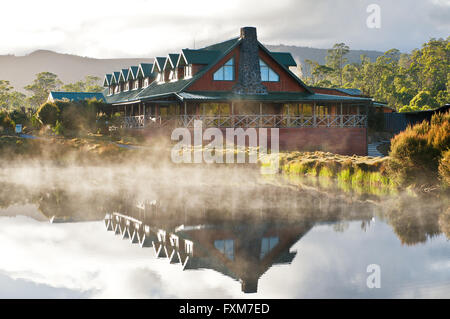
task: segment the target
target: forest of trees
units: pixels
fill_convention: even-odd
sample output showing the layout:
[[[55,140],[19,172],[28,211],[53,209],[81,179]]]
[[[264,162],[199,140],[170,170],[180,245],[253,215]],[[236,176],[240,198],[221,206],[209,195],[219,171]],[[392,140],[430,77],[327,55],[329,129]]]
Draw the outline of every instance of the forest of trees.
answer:
[[[423,45],[421,49],[416,49],[410,54],[401,53],[398,49],[390,49],[372,63],[367,56],[361,56],[361,62],[349,64],[345,57],[349,51],[349,47],[343,43],[336,44],[328,52],[325,65],[321,65],[315,61],[305,59],[305,64],[301,66],[301,73],[305,75],[303,79],[309,85],[323,87],[355,88],[361,90],[364,94],[372,97],[377,101],[386,102],[390,106],[401,112],[432,109],[449,103],[450,74],[450,36],[446,39],[432,39]]]
[[[328,52],[325,65],[321,65],[315,61],[305,60],[304,65],[300,66],[304,81],[309,85],[323,87],[357,88],[365,95],[373,97],[377,101],[385,102],[399,111],[411,111],[431,109],[441,106],[449,102],[450,79],[448,76],[450,72],[450,36],[446,39],[432,39],[410,54],[401,53],[397,48],[389,50],[372,62],[367,56],[361,56],[360,63],[348,63],[346,55],[349,51],[349,47],[343,43],[336,44]],[[40,105],[46,101],[50,91],[71,91],[98,92],[102,91],[100,78],[93,76],[86,76],[84,80],[64,85],[57,75],[49,72],[42,72],[37,74],[33,82],[25,87],[29,95],[14,90],[9,81],[0,79],[0,109],[9,111],[18,110],[25,112],[34,113]]]
[[[30,93],[29,96],[23,93],[14,90],[9,81],[5,80],[0,80],[0,110],[4,109],[8,111],[20,110],[24,112],[34,113],[40,105],[42,105],[47,99],[50,91],[84,92],[101,92],[103,89],[100,83],[100,78],[95,76],[86,76],[84,80],[75,82],[76,83],[65,84],[59,79],[57,75],[50,72],[42,72],[37,74],[33,82],[24,88]]]

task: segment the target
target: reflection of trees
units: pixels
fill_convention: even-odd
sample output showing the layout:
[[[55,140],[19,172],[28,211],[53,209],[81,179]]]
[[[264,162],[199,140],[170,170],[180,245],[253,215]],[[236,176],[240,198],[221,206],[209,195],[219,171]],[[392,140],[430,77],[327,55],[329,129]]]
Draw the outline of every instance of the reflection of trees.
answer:
[[[450,241],[450,207],[448,207],[448,209],[443,213],[439,216],[439,224],[440,228],[442,231],[447,237]]]
[[[258,216],[267,216],[282,220],[336,223],[333,227],[335,231],[344,232],[348,227],[348,221],[355,220],[361,221],[361,229],[366,230],[369,226],[375,208],[373,204],[348,197],[334,194],[332,192],[324,193],[308,191],[270,185],[250,187],[224,186],[217,187],[192,186],[188,188],[164,188],[140,193],[140,199],[151,200],[158,199],[166,210],[165,215],[174,217],[182,211],[203,218],[207,217],[212,223],[217,219],[240,217],[248,219]],[[118,187],[100,189],[53,188],[36,188],[10,183],[1,183],[0,188],[0,208],[6,208],[13,205],[35,204],[47,219],[55,216],[63,220],[98,220],[103,218],[106,212],[127,212],[130,206],[136,206],[136,189],[122,189]],[[450,208],[448,208],[448,198],[399,196],[385,201],[379,207],[385,211],[381,216],[393,229],[403,244],[410,245],[426,242],[428,239],[443,233],[450,239]]]
[[[0,186],[0,208],[7,208],[14,205],[24,205],[28,203],[33,202],[34,199],[29,189],[22,187],[12,183],[2,183]]]
[[[444,214],[445,205],[442,201],[438,201],[432,198],[414,198],[406,197],[397,199],[394,205],[386,214],[388,223],[392,226],[395,232],[403,244],[410,245],[414,245],[420,243],[424,243],[429,239],[441,234],[445,227],[449,227],[449,219],[439,217]]]

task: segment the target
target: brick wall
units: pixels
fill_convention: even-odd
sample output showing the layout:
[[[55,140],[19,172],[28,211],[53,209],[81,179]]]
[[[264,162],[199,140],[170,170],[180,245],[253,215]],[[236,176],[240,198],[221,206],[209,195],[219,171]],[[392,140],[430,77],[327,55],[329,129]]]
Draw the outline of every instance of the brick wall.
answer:
[[[314,128],[279,128],[279,145],[281,151],[292,151],[296,150],[303,151],[324,151],[344,155],[352,155],[367,156],[367,150],[366,128]],[[142,130],[130,130],[130,133],[145,135],[149,141],[156,141],[160,139],[170,141],[170,138],[172,130],[168,129],[151,128]],[[267,130],[268,140],[268,147],[270,147],[270,129]],[[225,137],[225,129],[221,129]],[[191,129],[191,136],[193,139],[193,132]],[[208,142],[204,142],[206,145]]]

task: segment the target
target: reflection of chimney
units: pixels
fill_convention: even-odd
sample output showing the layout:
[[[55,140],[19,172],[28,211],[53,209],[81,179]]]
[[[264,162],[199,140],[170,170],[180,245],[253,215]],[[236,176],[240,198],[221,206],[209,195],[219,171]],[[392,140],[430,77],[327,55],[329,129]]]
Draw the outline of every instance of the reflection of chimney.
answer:
[[[258,279],[257,277],[254,278],[242,278],[241,281],[241,288],[242,292],[247,293],[257,293]]]
[[[242,41],[240,48],[239,68],[238,73],[238,83],[233,88],[233,92],[239,94],[267,94],[267,89],[261,82],[261,77],[258,52],[259,48],[256,28],[252,27],[242,27],[240,37]]]

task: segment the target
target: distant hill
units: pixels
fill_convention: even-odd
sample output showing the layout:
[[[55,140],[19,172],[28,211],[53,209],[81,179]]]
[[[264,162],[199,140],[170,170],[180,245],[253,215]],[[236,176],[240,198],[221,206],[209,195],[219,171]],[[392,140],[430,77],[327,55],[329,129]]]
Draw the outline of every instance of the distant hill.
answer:
[[[62,54],[46,50],[38,50],[24,56],[4,55],[0,55],[0,80],[9,80],[16,90],[25,92],[23,87],[32,82],[37,73],[46,71],[54,73],[65,83],[72,83],[82,79],[87,75],[93,75],[102,78],[107,73],[141,63],[152,63],[153,58],[113,59],[98,59],[67,54]],[[272,51],[277,51],[290,52],[298,63],[304,63],[304,59],[309,59],[314,60],[322,64],[325,63],[326,49],[320,49],[305,47],[278,45],[268,45],[267,48]],[[347,56],[350,63],[356,62],[360,62],[360,55],[365,54],[373,60],[384,53],[376,51],[351,50]]]
[[[17,91],[25,92],[23,87],[31,83],[34,79],[36,73],[47,71],[56,74],[65,83],[72,83],[84,79],[85,76],[90,75],[98,76],[103,80],[104,75],[113,71],[118,71],[123,68],[143,62],[144,63],[153,63],[153,58],[143,59],[144,58],[130,59],[99,59],[77,56],[78,55],[62,54],[45,50],[38,50],[24,56],[4,55],[0,55],[0,80],[9,80]]]

